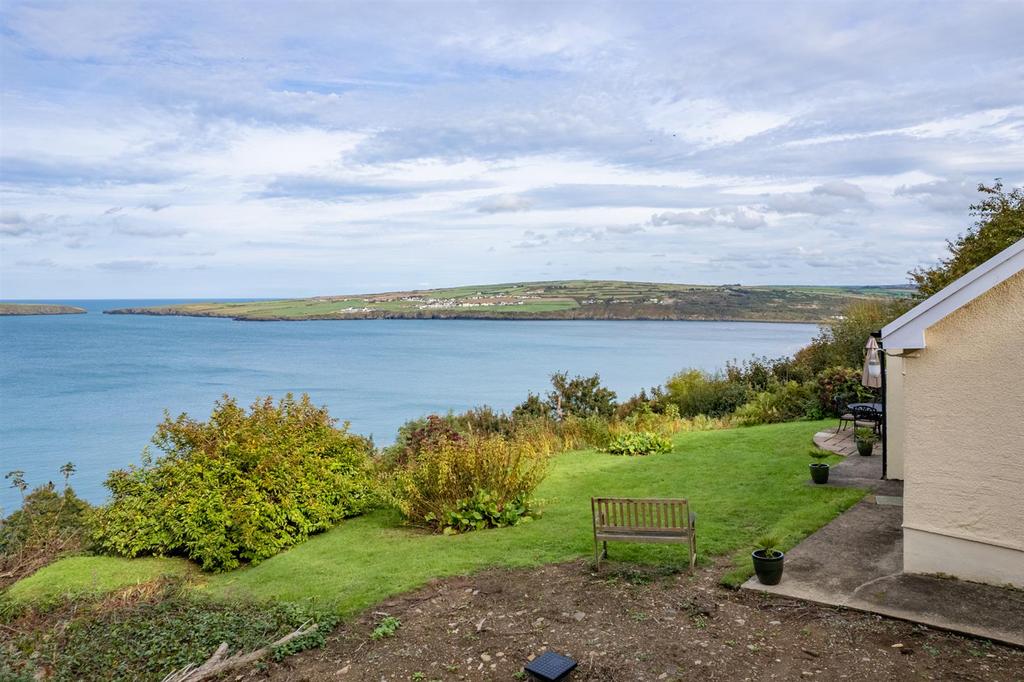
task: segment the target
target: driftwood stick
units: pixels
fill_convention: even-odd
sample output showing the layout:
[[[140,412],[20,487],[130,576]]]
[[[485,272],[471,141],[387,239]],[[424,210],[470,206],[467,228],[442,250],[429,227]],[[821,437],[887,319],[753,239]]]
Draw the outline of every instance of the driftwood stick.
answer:
[[[221,674],[229,670],[249,665],[267,656],[272,650],[293,640],[311,633],[318,629],[318,625],[314,623],[308,627],[304,624],[294,631],[263,647],[247,653],[240,652],[225,658],[229,647],[226,642],[222,643],[208,660],[200,666],[191,664],[169,674],[164,678],[162,682],[200,682]]]

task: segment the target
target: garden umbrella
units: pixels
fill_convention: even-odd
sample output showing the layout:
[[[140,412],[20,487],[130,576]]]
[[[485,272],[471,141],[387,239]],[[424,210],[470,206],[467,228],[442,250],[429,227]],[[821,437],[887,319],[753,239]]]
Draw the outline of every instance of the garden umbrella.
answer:
[[[875,338],[872,335],[868,340],[865,347],[866,351],[861,381],[864,386],[871,388],[881,388],[882,380],[880,349]]]

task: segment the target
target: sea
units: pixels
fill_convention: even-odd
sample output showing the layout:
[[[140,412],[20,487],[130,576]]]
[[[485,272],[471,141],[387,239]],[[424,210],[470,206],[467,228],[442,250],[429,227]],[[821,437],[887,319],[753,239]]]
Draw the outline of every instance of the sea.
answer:
[[[188,302],[180,300],[47,301],[84,307],[89,314],[50,316],[0,317],[0,474],[20,469],[31,486],[62,480],[58,469],[68,461],[77,467],[71,483],[78,494],[96,504],[106,499],[103,483],[109,471],[137,462],[166,411],[205,419],[217,399],[226,393],[247,404],[259,396],[307,393],[356,432],[373,437],[378,446],[392,443],[398,426],[414,417],[483,405],[508,411],[532,393],[544,393],[554,372],[586,375],[597,374],[622,400],[686,368],[719,370],[730,360],[791,354],[816,335],[815,325],[741,322],[400,320],[245,322],[226,319],[101,314],[107,309]],[[20,506],[20,494],[0,479],[0,506],[5,514]]]

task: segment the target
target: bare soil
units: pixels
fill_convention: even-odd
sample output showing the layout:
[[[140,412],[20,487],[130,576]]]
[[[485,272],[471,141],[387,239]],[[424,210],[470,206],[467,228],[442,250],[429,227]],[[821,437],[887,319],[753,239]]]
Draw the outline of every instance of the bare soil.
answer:
[[[596,574],[589,563],[582,561],[527,570],[492,570],[472,576],[436,581],[421,589],[378,605],[334,631],[323,649],[309,651],[239,677],[294,682],[309,680],[523,680],[522,667],[527,661],[549,649],[569,656],[580,663],[570,680],[644,681],[656,680],[1024,680],[1024,651],[878,616],[720,587],[717,579],[728,568],[725,563],[678,575],[608,563]],[[370,638],[376,625],[387,615],[402,621],[394,635],[377,640]]]

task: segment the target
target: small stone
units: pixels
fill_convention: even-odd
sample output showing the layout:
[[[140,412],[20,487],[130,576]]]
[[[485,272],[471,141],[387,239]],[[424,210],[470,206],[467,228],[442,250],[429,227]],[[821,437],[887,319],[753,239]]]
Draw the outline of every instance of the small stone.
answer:
[[[350,671],[351,667],[350,665],[347,665],[338,670],[337,674],[341,675],[346,674]]]
[[[769,625],[776,626],[781,625],[781,621],[775,620],[769,622]]]
[[[668,678],[668,674],[669,673],[665,672],[658,676],[659,681],[660,680],[663,680]]]
[[[582,621],[586,616],[587,615],[583,612],[581,611],[577,611],[573,614],[573,618],[578,622]]]
[[[895,643],[897,644],[893,644],[891,648],[902,648],[904,645],[901,643]]]
[[[494,655],[498,658],[502,658],[505,656],[504,652],[498,652]]]
[[[487,662],[491,661],[491,657],[490,655],[486,653],[482,653],[481,655],[480,653],[480,658],[482,661]]]

